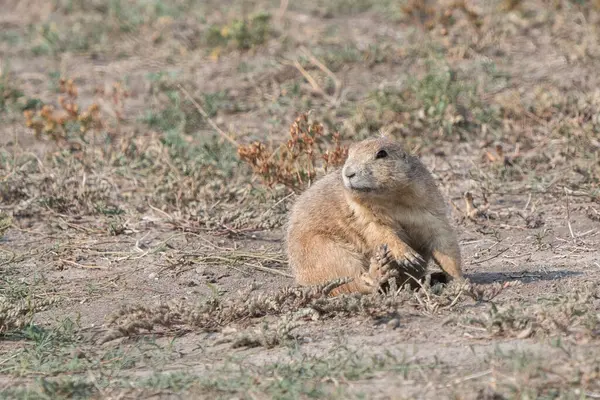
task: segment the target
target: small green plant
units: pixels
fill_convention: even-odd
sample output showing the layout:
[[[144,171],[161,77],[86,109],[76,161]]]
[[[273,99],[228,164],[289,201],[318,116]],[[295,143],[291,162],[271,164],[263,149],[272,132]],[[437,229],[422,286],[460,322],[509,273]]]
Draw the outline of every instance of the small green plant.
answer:
[[[54,304],[58,302],[58,297],[52,296],[35,294],[36,284],[29,285],[24,283],[17,282],[5,277],[0,277],[0,335],[9,333],[26,327],[31,321],[35,313],[47,309]]]
[[[443,117],[448,106],[455,103],[459,95],[465,86],[456,80],[456,74],[453,70],[446,68],[437,68],[431,65],[427,74],[421,79],[415,82],[413,86],[413,90],[417,98],[421,104],[427,115],[437,118]]]
[[[199,377],[185,372],[161,373],[158,372],[148,377],[140,380],[131,385],[138,388],[147,388],[155,390],[165,390],[180,391],[189,389],[194,383],[198,381]]]
[[[156,108],[148,109],[140,120],[151,128],[163,132],[195,133],[199,126],[203,124],[200,115],[197,110],[190,101],[182,99],[180,91],[176,89],[174,83],[177,76],[161,72],[160,73],[148,75],[148,79],[152,82],[151,89],[154,95],[159,99],[163,99]],[[220,109],[231,104],[235,105],[232,99],[230,99],[225,91],[219,91],[212,93],[203,93],[202,97],[204,109],[209,117],[214,117]]]
[[[186,119],[186,115],[181,106],[181,101],[179,92],[173,90],[169,90],[165,92],[165,94],[168,100],[168,104],[164,107],[158,110],[146,110],[145,115],[141,118],[141,122],[145,123],[151,128],[163,132],[183,132],[185,129]]]
[[[209,28],[207,35],[207,44],[219,51],[223,47],[232,46],[240,50],[247,50],[253,47],[263,44],[267,39],[271,32],[270,24],[271,14],[262,12],[254,15],[247,19],[235,20],[223,26],[216,25]]]
[[[180,173],[187,176],[193,176],[200,173],[207,175],[206,167],[210,167],[212,172],[217,172],[226,176],[230,176],[238,162],[234,149],[227,144],[221,143],[215,135],[206,135],[198,133],[198,129],[203,123],[198,113],[191,102],[182,99],[179,91],[172,89],[172,85],[167,82],[161,82],[157,90],[166,96],[166,102],[156,110],[148,110],[140,121],[160,132],[162,144],[168,149],[172,164],[180,168]],[[226,95],[222,92],[204,94],[204,106],[208,115],[213,117],[224,102]]]
[[[479,97],[476,86],[458,72],[435,57],[428,59],[425,73],[422,77],[409,78],[403,87],[386,87],[371,92],[367,106],[358,108],[350,126],[354,133],[360,136],[367,136],[382,129],[390,133],[399,132],[403,136],[418,136],[421,132],[425,133],[424,137],[430,139],[432,135],[443,136],[457,136],[465,140],[467,133],[484,125],[494,126],[498,121],[497,112]]]
[[[29,374],[33,371],[45,374],[54,374],[64,372],[75,372],[82,371],[90,367],[91,361],[77,351],[78,346],[82,340],[77,322],[67,317],[51,330],[30,323],[13,336],[24,341],[24,345],[13,353],[14,361],[5,366],[5,372],[18,376],[24,376]]]
[[[82,21],[81,23],[75,24],[58,24],[54,22],[44,22],[38,25],[33,25],[29,34],[32,40],[33,44],[31,51],[35,56],[52,55],[57,55],[67,51],[78,52],[84,52],[88,51],[94,47],[107,42],[108,38],[105,24],[93,23]],[[81,29],[84,25],[87,29]]]
[[[16,102],[19,98],[23,97],[23,92],[17,88],[14,82],[14,77],[10,74],[7,64],[3,67],[0,66],[0,113],[6,111],[8,107]]]

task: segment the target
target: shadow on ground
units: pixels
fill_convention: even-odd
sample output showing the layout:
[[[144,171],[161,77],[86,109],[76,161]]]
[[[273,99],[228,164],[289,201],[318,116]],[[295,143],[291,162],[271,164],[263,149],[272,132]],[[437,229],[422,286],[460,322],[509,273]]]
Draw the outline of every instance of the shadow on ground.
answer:
[[[465,275],[471,282],[479,284],[489,284],[499,282],[519,281],[526,283],[540,281],[552,281],[574,276],[582,275],[584,273],[577,271],[559,270],[548,272],[529,272],[531,271],[501,273],[497,272],[481,272],[466,274]]]

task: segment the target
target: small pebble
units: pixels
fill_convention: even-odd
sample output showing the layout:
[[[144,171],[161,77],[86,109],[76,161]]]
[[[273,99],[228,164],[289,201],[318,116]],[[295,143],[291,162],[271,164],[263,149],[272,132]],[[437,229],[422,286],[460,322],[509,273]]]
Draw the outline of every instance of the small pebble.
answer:
[[[387,322],[387,325],[388,329],[395,329],[399,327],[400,325],[400,320],[396,318],[394,318]]]

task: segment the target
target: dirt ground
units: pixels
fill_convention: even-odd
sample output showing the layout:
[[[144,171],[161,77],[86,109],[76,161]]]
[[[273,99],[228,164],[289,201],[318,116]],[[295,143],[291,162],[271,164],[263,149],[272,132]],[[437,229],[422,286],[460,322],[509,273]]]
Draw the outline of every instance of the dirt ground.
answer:
[[[113,399],[146,398],[302,399],[307,398],[434,399],[600,399],[600,4],[596,1],[452,1],[330,0],[291,1],[3,0],[0,21],[0,397],[24,399],[92,398]],[[327,287],[296,288],[283,251],[283,228],[289,208],[315,165],[317,177],[323,173],[322,153],[334,146],[336,131],[344,144],[384,132],[402,140],[430,169],[448,201],[448,212],[459,236],[467,284],[429,285],[380,295],[327,297]],[[286,150],[271,151],[290,139],[290,128],[298,116],[308,111],[324,130],[313,161],[285,159]],[[272,162],[272,169],[252,165],[252,161]],[[248,160],[238,149],[256,151]]]

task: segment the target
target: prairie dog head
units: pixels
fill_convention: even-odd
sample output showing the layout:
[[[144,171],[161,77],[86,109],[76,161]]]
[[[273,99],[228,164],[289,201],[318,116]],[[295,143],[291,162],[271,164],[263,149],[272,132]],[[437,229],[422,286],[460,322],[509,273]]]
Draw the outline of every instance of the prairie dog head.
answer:
[[[419,160],[405,151],[400,144],[388,138],[374,138],[355,143],[350,146],[347,159],[342,169],[342,177],[345,188],[353,195],[358,197],[377,196],[384,196],[394,193],[409,191],[414,181],[421,173],[422,166]]]

